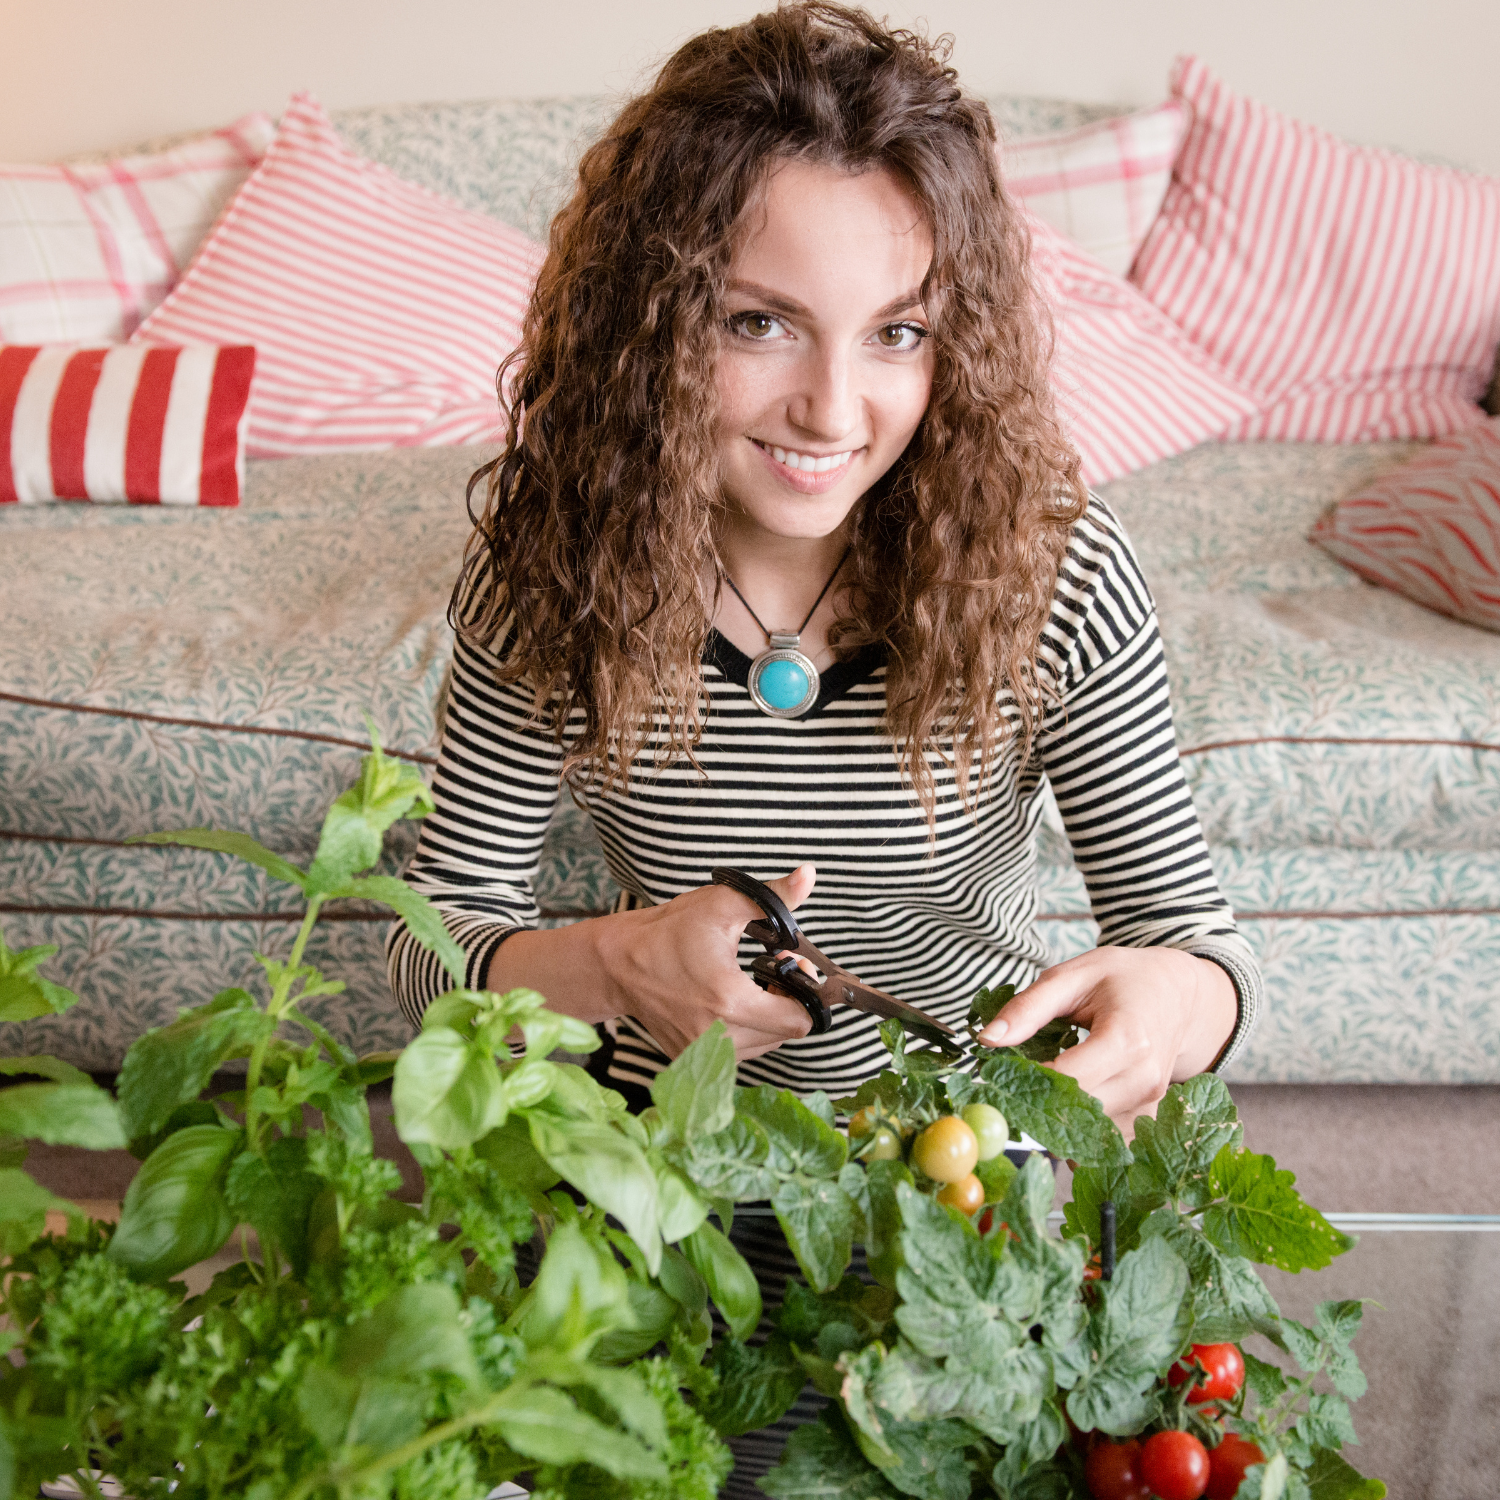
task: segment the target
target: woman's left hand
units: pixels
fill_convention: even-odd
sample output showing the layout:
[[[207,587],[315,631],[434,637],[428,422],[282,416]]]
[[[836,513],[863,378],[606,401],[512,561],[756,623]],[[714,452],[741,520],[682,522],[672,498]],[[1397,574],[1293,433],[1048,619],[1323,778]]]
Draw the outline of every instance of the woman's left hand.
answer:
[[[1215,963],[1173,947],[1100,947],[1044,971],[1031,985],[1014,997],[978,1036],[988,1046],[1018,1045],[1054,1018],[1067,1016],[1089,1031],[1086,1040],[1058,1056],[1052,1064],[1100,1101],[1129,1140],[1137,1115],[1153,1115],[1169,1084],[1202,1072],[1214,1062],[1232,1033],[1237,1017],[1237,995],[1228,974]]]

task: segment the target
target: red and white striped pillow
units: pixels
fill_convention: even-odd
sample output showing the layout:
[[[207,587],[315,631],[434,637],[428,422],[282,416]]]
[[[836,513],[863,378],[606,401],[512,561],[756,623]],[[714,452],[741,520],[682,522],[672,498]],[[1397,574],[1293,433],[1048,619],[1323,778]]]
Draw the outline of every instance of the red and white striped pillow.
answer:
[[[1384,475],[1358,494],[1344,499],[1322,517],[1309,535],[1332,555],[1370,581],[1404,594],[1431,609],[1500,632],[1500,416],[1458,433],[1445,437],[1404,465]]]
[[[1441,435],[1483,420],[1476,404],[1489,378],[1500,333],[1500,180],[1419,163],[1379,149],[1356,147],[1232,92],[1195,57],[1174,66],[1171,90],[1193,113],[1166,199],[1131,272],[1134,283],[1237,380],[1260,395],[1260,411],[1228,432],[1230,438],[1346,442]]]
[[[147,343],[244,343],[256,346],[258,365],[247,440],[250,457],[486,441],[501,430],[495,383],[500,360],[519,342],[521,320],[544,251],[522,234],[488,217],[465,210],[348,151],[317,101],[305,94],[293,98],[264,161],[241,190],[174,291],[134,336]]]
[[[265,114],[252,114],[217,132],[159,153],[129,155],[100,162],[0,166],[0,343],[117,342],[126,339],[166,295],[223,208],[263,156],[275,129]]]
[[[61,499],[214,506],[238,505],[243,485],[244,418],[255,362],[254,348],[153,348],[135,344],[89,349],[0,345],[0,502],[30,502]]]
[[[1051,226],[1032,217],[1033,258],[1043,296],[1052,310],[1056,334],[1052,383],[1065,424],[1082,457],[1084,481],[1094,486],[1219,436],[1256,408],[1256,401],[1126,281],[1103,266]]]
[[[1055,135],[1007,141],[1001,147],[1002,172],[1007,190],[1033,212],[1120,276],[1126,275],[1160,208],[1171,179],[1172,168],[1187,121],[1187,109],[1175,100],[1164,104]]]

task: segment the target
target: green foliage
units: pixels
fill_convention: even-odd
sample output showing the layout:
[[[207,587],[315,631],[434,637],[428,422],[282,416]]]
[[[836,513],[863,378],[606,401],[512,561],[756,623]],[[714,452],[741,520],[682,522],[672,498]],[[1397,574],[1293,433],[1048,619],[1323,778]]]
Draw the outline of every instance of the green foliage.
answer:
[[[112,1095],[57,1058],[0,1059],[0,1073],[39,1080],[0,1088],[0,1306],[10,1360],[0,1371],[0,1500],[107,1455],[129,1492],[220,1500],[451,1500],[526,1473],[539,1500],[711,1500],[730,1469],[722,1439],[777,1421],[809,1382],[834,1401],[820,1422],[798,1431],[762,1487],[768,1495],[856,1500],[1079,1500],[1081,1478],[1067,1423],[1119,1434],[1200,1421],[1163,1379],[1187,1344],[1265,1332],[1297,1369],[1247,1358],[1247,1387],[1223,1418],[1272,1456],[1246,1482],[1260,1500],[1379,1500],[1342,1456],[1364,1379],[1351,1349],[1361,1305],[1325,1303],[1309,1328],[1280,1317],[1252,1262],[1318,1267],[1347,1246],[1268,1159],[1245,1151],[1230,1096],[1212,1077],[1175,1086],[1129,1147],[1095,1101],[1046,1063],[1079,1037],[1063,1020],[1016,1049],[925,1044],[884,1023],[890,1066],[846,1101],[736,1085],[735,1050],[722,1024],[709,1029],[657,1078],[644,1116],[554,1051],[591,1051],[595,1032],[530,992],[465,989],[463,956],[435,910],[401,881],[369,874],[391,822],[432,806],[419,775],[375,744],[357,783],[334,803],[306,872],[242,835],[199,829],[152,839],[245,858],[303,893],[308,909],[287,959],[261,959],[265,994],[234,988],[137,1040]],[[351,897],[393,908],[454,977],[402,1054],[357,1059],[300,1008],[341,988],[302,959],[323,903]],[[938,1184],[839,1129],[838,1110],[864,1109],[903,1137],[974,1100],[993,1104],[1019,1129],[1079,1164],[1061,1240],[1047,1228],[1054,1181],[1042,1157],[981,1163],[987,1228],[936,1201]],[[28,1140],[132,1151],[142,1161],[115,1226],[89,1223],[19,1169]],[[768,1203],[800,1267],[767,1329],[761,1288],[731,1237],[735,1204]],[[35,972],[52,950],[0,946],[0,1017],[24,1020],[73,1001]],[[423,1193],[405,1203],[396,1166],[374,1156],[366,1088],[391,1076],[397,1129],[422,1167]],[[1110,1284],[1084,1278],[1106,1198],[1116,1205],[1120,1259]],[[239,1225],[241,1256],[196,1298],[170,1278],[221,1249]],[[1011,997],[1006,987],[975,997],[971,1035]],[[226,1065],[244,1066],[243,1087],[204,1097]],[[875,1284],[847,1273],[858,1246]],[[67,1233],[45,1234],[44,1216],[60,1209]],[[731,1335],[713,1343],[715,1309]]]

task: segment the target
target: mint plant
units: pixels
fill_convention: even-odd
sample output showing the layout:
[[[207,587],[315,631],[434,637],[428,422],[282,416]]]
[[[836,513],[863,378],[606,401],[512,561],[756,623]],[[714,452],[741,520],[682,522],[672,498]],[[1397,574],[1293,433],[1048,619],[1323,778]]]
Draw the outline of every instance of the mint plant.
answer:
[[[1009,992],[979,992],[967,1045],[910,1048],[898,1022],[882,1027],[891,1065],[846,1101],[737,1084],[734,1046],[716,1024],[658,1076],[643,1114],[559,1054],[591,1051],[596,1034],[525,989],[499,994],[465,988],[462,955],[428,902],[398,880],[368,875],[391,823],[432,808],[421,778],[375,744],[357,783],[336,800],[305,871],[241,834],[197,829],[150,838],[245,858],[303,894],[307,913],[286,960],[263,958],[257,988],[232,987],[133,1044],[112,1093],[55,1057],[0,1059],[0,1070],[31,1079],[0,1090],[0,1347],[0,1500],[67,1472],[92,1497],[108,1472],[132,1495],[195,1500],[453,1500],[523,1475],[539,1500],[708,1500],[729,1471],[725,1438],[777,1421],[809,1381],[832,1400],[820,1423],[800,1430],[762,1487],[770,1496],[1083,1498],[1090,1445],[1179,1427],[1214,1445],[1227,1431],[1258,1446],[1240,1500],[1374,1500],[1385,1491],[1342,1458],[1363,1377],[1350,1349],[1359,1305],[1326,1304],[1311,1329],[1283,1320],[1253,1265],[1322,1266],[1349,1243],[1297,1195],[1291,1175],[1244,1149],[1229,1093],[1211,1076],[1175,1086],[1129,1147],[1095,1100],[1045,1063],[1078,1035],[1063,1023],[1015,1050],[971,1045]],[[323,905],[350,896],[396,910],[454,979],[402,1053],[358,1058],[306,1014],[305,1002],[341,989],[303,959]],[[979,1104],[1078,1164],[1061,1239],[1047,1231],[1053,1176],[1038,1155],[1018,1171],[999,1153],[975,1165],[972,1212],[954,1206],[911,1137]],[[133,1152],[141,1161],[116,1225],[90,1221],[23,1171],[30,1140]],[[1263,1334],[1301,1373],[1245,1355],[1246,1385],[1210,1417],[1167,1373],[1196,1344]],[[754,1201],[773,1212],[802,1270],[768,1331],[756,1278],[730,1239],[737,1205]],[[53,950],[9,951],[0,939],[0,1020],[59,1013],[75,998],[38,972]],[[366,1090],[391,1078],[396,1125],[423,1172],[420,1201],[402,1201],[396,1166],[374,1155]],[[237,1239],[238,1258],[196,1297],[175,1277]],[[1106,1201],[1113,1205],[1119,1256],[1111,1281],[1097,1279]],[[245,1069],[239,1086],[212,1093],[227,1066]],[[66,1215],[64,1233],[45,1232],[48,1211]],[[869,1279],[849,1274],[858,1249]]]

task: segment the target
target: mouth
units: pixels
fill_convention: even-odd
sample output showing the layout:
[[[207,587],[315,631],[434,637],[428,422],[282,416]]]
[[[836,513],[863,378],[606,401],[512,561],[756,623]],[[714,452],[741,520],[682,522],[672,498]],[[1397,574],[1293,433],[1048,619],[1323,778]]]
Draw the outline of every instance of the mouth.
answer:
[[[751,442],[763,455],[774,473],[787,484],[802,493],[822,493],[836,486],[846,474],[852,460],[862,449],[853,449],[831,454],[818,455],[791,450],[753,438]]]

